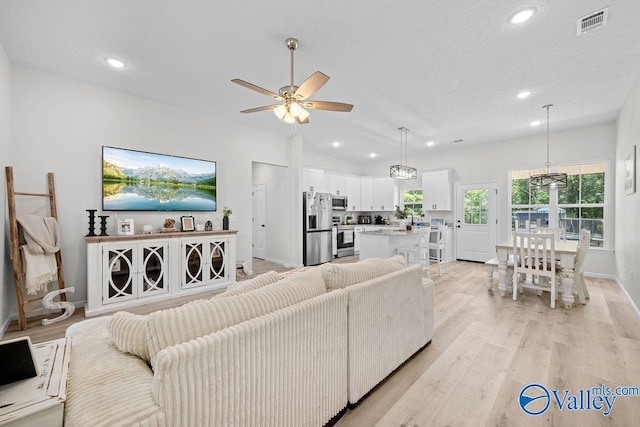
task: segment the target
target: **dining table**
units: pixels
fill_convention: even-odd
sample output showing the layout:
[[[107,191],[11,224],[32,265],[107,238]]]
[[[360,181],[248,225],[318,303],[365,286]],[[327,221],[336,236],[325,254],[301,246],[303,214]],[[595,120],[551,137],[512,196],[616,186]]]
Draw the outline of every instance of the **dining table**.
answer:
[[[565,308],[571,308],[576,300],[573,295],[574,285],[574,279],[575,259],[579,242],[576,240],[555,240],[554,245],[555,256],[559,261],[561,272],[559,276],[561,280],[562,296],[562,301]],[[498,288],[500,295],[504,297],[507,293],[507,291],[512,290],[512,283],[507,283],[507,265],[509,258],[514,252],[513,244],[513,239],[501,243],[496,245],[496,249],[498,261],[498,275],[499,277]]]

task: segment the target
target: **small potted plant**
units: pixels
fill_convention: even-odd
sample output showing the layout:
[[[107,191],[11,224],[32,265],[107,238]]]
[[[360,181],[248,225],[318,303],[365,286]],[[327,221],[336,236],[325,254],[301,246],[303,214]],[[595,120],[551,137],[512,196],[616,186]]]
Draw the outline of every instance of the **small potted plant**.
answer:
[[[407,215],[407,208],[402,209],[402,211],[398,205],[396,205],[395,214],[396,218],[401,219],[406,219]]]
[[[232,210],[228,207],[224,206],[226,207],[223,207],[223,230],[229,230],[229,216],[232,215]]]

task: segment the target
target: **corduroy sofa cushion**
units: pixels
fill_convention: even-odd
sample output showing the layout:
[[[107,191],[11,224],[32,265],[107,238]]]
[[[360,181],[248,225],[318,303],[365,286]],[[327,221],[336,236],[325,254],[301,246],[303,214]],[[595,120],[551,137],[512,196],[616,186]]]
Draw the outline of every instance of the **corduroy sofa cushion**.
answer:
[[[271,284],[275,283],[280,279],[280,275],[275,271],[271,271],[255,277],[255,278],[234,283],[222,293],[215,296],[216,297],[226,297],[233,296],[252,291]]]
[[[238,295],[224,298],[213,298],[207,301],[199,300],[180,307],[159,311],[149,314],[148,319],[148,343],[151,366],[153,366],[157,354],[165,348],[180,343],[189,341],[198,337],[212,333],[252,318],[260,316],[326,293],[322,272],[315,270],[311,270],[281,280],[275,284]]]
[[[111,316],[107,326],[110,335],[117,348],[121,351],[135,355],[146,361],[150,361],[150,356],[148,346],[148,315],[137,315],[129,312],[121,311]],[[276,282],[281,279],[279,275],[276,271],[271,271],[242,282],[242,285],[233,290],[214,296],[214,298],[221,296],[229,297],[235,295],[241,294]],[[202,300],[198,300],[187,304],[187,305],[195,303]]]
[[[322,271],[327,291],[343,288],[375,278],[401,269],[406,267],[406,262],[403,256],[396,255],[390,258],[370,258],[356,263],[348,264],[338,264],[328,263],[322,265],[318,268]]]

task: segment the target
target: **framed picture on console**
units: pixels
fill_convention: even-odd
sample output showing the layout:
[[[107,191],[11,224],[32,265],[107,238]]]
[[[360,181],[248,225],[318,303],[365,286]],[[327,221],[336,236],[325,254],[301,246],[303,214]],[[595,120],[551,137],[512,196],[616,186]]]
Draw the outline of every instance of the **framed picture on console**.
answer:
[[[182,216],[181,219],[181,228],[183,232],[186,231],[193,231],[195,230],[195,226],[194,217],[192,216]]]
[[[121,219],[123,220],[118,220],[118,227],[117,234],[120,235],[134,235],[134,220],[132,219]]]

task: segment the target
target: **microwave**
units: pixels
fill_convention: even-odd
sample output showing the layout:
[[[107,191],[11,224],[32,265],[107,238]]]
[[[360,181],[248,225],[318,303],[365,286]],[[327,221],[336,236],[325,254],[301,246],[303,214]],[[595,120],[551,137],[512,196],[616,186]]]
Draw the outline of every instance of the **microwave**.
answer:
[[[346,210],[347,208],[348,203],[347,196],[333,195],[332,196],[332,206],[333,210]]]

